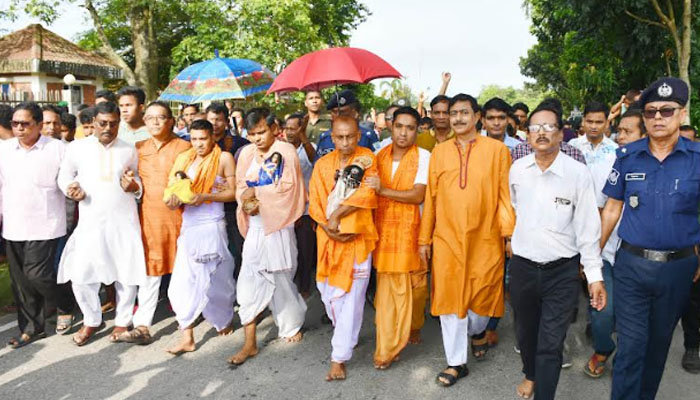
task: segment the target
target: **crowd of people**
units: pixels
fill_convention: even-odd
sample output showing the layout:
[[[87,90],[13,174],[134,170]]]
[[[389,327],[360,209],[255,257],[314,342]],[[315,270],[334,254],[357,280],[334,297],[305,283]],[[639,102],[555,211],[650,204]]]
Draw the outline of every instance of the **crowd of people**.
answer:
[[[445,95],[451,76],[444,73],[442,89],[425,110],[422,94],[416,109],[403,100],[363,118],[361,104],[350,89],[331,94],[326,103],[318,90],[305,92],[305,111],[279,118],[265,107],[237,108],[233,102],[183,105],[175,116],[169,103],[147,101],[141,88],[124,86],[119,92],[99,91],[94,106],[82,105],[76,117],[55,106],[29,102],[0,107],[0,210],[20,333],[8,345],[18,349],[46,336],[46,319],[56,313],[56,334],[72,333],[78,308],[83,321],[71,341],[83,347],[104,327],[103,313],[116,310],[109,341],[148,344],[158,300],[166,295],[182,336],[166,350],[175,355],[197,350],[193,328],[205,319],[221,336],[233,332],[235,311],[244,329],[244,345],[227,360],[237,366],[259,353],[255,327],[268,307],[281,338],[290,343],[302,341],[308,300],[317,292],[326,310],[324,319],[333,325],[328,381],[345,379],[361,327],[367,298],[376,307],[374,368],[389,369],[407,345],[420,343],[427,305],[439,320],[447,367],[437,374],[436,383],[449,387],[468,375],[468,354],[481,361],[498,341],[498,323],[510,301],[524,378],[515,390],[522,398],[554,399],[561,369],[567,366],[563,347],[569,325],[576,316],[582,287],[589,301],[587,316],[594,349],[583,371],[593,379],[602,376],[614,352],[612,395],[613,399],[650,399],[656,397],[676,323],[682,318],[686,349],[682,368],[700,373],[700,290],[697,247],[700,242],[700,147],[693,127],[681,125],[687,116],[688,86],[679,78],[661,78],[642,91],[631,91],[611,108],[593,100],[586,105],[581,120],[565,120],[561,102],[547,98],[533,110],[495,97],[480,105],[470,94]]]

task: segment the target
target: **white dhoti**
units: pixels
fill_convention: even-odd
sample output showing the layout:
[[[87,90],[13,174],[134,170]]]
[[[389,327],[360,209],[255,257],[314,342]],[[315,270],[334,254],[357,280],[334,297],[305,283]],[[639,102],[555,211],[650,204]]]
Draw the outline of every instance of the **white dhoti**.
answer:
[[[461,319],[455,314],[440,315],[440,320],[443,343],[448,366],[459,366],[467,363],[469,340],[470,336],[474,334],[479,334],[485,330],[490,318],[487,316],[481,316],[469,310],[467,316]]]
[[[369,282],[371,263],[371,255],[364,261],[353,266],[353,281],[350,293],[336,287],[329,285],[327,281],[317,283],[327,314],[334,326],[334,333],[331,341],[332,347],[331,362],[343,363],[351,359],[353,350],[357,343],[362,324],[366,290]]]
[[[229,249],[222,207],[221,218],[213,221],[199,220],[199,224],[192,225],[186,207],[181,232],[177,244],[177,250],[174,267],[168,292],[168,296],[180,328],[184,329],[191,325],[200,314],[219,331],[227,327],[233,319],[233,305],[235,298],[235,281],[233,277],[234,264]],[[199,206],[204,207],[211,205],[223,205],[221,202]]]
[[[303,325],[307,308],[306,304],[293,281],[297,266],[297,252],[296,239],[293,226],[289,226],[265,236],[261,216],[250,216],[249,221],[249,227],[242,250],[242,264],[237,284],[237,300],[240,306],[239,313],[242,325],[250,324],[269,305],[275,323],[279,330],[279,337],[291,337],[297,334]]]

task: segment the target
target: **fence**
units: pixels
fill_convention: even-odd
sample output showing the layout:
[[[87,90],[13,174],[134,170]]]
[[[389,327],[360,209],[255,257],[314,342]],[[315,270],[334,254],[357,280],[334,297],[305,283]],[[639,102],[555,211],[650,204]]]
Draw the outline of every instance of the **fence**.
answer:
[[[48,91],[31,92],[25,91],[14,91],[10,93],[0,93],[0,103],[14,105],[23,102],[31,101],[43,104],[54,104],[63,101],[62,92],[61,90],[50,90]]]

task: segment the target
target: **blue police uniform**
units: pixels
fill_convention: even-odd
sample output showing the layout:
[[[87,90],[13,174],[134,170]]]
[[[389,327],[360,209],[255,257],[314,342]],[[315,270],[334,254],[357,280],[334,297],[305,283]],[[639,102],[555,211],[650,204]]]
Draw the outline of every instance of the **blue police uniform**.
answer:
[[[612,399],[655,399],[663,372],[673,332],[688,302],[693,276],[698,266],[698,260],[693,247],[700,242],[700,226],[697,215],[700,198],[700,144],[680,137],[674,149],[662,162],[650,152],[648,138],[637,141],[617,150],[617,159],[603,191],[608,197],[625,202],[618,233],[623,242],[616,255],[613,291],[615,306],[614,312],[618,336],[618,347],[613,366]]]
[[[331,138],[331,129],[322,133],[319,137],[316,159],[317,160],[324,155],[332,152],[335,148]],[[360,127],[361,137],[358,144],[371,150],[374,152],[379,148],[379,141],[377,136],[374,132]]]

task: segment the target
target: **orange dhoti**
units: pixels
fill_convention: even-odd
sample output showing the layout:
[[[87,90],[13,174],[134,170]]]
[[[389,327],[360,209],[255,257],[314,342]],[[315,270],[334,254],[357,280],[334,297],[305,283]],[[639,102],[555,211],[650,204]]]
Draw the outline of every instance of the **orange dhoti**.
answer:
[[[384,364],[392,362],[407,344],[412,331],[418,331],[423,327],[425,306],[428,292],[427,279],[427,266],[420,262],[417,243],[420,220],[419,204],[404,203],[380,196],[375,219],[379,240],[375,254],[375,267],[377,271],[377,284],[375,297],[376,319],[376,350],[374,356],[374,364]],[[407,191],[413,189],[418,169],[418,150],[416,146],[408,150],[399,163],[396,172],[392,174],[392,145],[388,145],[376,156],[382,186],[398,191]]]

